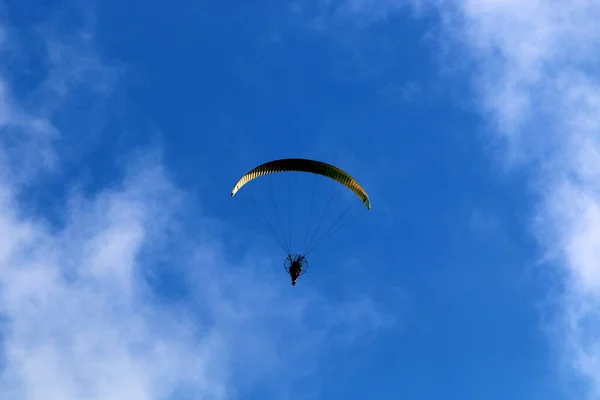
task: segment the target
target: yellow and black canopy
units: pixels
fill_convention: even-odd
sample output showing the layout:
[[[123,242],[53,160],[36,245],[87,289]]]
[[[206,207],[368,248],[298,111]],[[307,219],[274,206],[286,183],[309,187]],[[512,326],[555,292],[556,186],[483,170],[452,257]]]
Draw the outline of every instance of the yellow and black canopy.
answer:
[[[249,182],[259,177],[270,174],[280,172],[304,172],[316,174],[324,176],[334,180],[342,184],[354,192],[361,200],[368,210],[372,209],[369,197],[367,193],[355,179],[343,170],[330,164],[323,162],[314,160],[298,158],[287,158],[267,162],[254,168],[244,175],[236,184],[231,193],[232,197],[245,185]]]

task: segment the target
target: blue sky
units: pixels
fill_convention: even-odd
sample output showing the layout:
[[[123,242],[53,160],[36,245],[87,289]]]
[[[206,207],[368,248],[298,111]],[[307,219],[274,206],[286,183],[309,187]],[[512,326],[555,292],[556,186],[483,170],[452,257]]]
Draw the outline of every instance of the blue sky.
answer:
[[[117,2],[6,0],[0,3],[0,306],[2,316],[0,397],[15,399],[130,399],[134,400],[257,399],[600,399],[600,269],[600,155],[599,5],[581,1],[557,6],[551,1],[450,1],[302,0],[291,2]],[[244,172],[265,161],[283,157],[308,157],[332,163],[350,172],[368,190],[374,208],[367,213],[355,198],[351,223],[309,257],[310,269],[293,288],[281,267],[285,254],[247,214],[244,195],[261,191],[252,183],[232,200],[229,191]]]

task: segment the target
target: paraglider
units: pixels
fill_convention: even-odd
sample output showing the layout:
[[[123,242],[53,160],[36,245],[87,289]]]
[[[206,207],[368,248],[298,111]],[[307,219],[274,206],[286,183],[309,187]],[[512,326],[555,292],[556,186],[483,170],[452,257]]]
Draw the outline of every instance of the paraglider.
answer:
[[[308,213],[308,218],[304,218],[300,221],[310,225],[311,217],[313,213],[313,203],[321,198],[315,195],[315,187],[314,185],[310,199],[302,199],[301,195],[307,190],[300,190],[298,185],[289,184],[289,198],[278,204],[270,195],[272,205],[270,209],[280,215],[280,208],[289,207],[289,224],[286,231],[281,220],[276,224],[270,224],[267,218],[256,215],[259,220],[288,254],[284,262],[285,269],[290,276],[293,286],[295,286],[297,279],[306,272],[308,264],[305,256],[341,228],[338,224],[348,212],[350,205],[341,214],[322,235],[318,236],[319,232],[326,214],[332,208],[338,212],[343,208],[340,206],[332,206],[332,199],[336,196],[331,196],[322,214],[321,220],[308,240],[310,228],[306,229],[303,252],[298,254],[291,253],[291,244],[293,232],[298,230],[296,224],[292,224],[292,217],[300,213],[292,211],[294,202],[304,204],[311,204]],[[281,172],[293,172],[328,178],[342,185],[359,198],[368,211],[372,208],[368,194],[354,178],[340,168],[324,162],[300,158],[287,158],[267,162],[254,168],[241,177],[234,187],[231,193],[232,198],[243,187],[257,178]],[[278,186],[275,192],[281,194],[281,186]],[[265,203],[266,200],[258,203]]]

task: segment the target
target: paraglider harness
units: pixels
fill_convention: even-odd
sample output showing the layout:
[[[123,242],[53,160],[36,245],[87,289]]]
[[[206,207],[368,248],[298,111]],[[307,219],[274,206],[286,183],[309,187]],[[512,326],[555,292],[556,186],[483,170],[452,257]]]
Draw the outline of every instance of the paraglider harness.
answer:
[[[306,259],[303,255],[295,254],[289,254],[284,263],[284,267],[286,271],[290,276],[292,281],[292,285],[295,286],[297,278],[302,275],[307,271],[308,264]]]

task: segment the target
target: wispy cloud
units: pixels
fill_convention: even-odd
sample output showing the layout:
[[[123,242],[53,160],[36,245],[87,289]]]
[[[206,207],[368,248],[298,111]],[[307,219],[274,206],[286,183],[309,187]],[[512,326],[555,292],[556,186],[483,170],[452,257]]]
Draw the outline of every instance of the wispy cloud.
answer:
[[[562,318],[556,344],[561,351],[570,370],[584,378],[584,393],[590,398],[600,398],[600,276],[600,180],[598,158],[600,151],[600,60],[597,50],[600,45],[600,5],[596,2],[579,1],[559,2],[540,0],[523,2],[517,1],[468,1],[440,9],[448,23],[446,32],[459,42],[477,63],[478,73],[475,83],[483,111],[489,114],[492,129],[502,135],[498,138],[507,144],[506,159],[530,166],[541,201],[537,209],[535,228],[540,242],[561,266],[566,288],[564,293],[553,293],[561,298]]]
[[[265,387],[283,397],[295,380],[280,381],[282,370],[299,379],[316,371],[318,358],[334,344],[342,345],[389,325],[391,321],[375,300],[361,296],[340,302],[306,288],[291,295],[288,283],[263,265],[272,261],[255,255],[233,264],[218,235],[209,230],[202,215],[192,229],[184,220],[194,214],[189,197],[174,185],[156,153],[148,152],[131,160],[120,178],[92,194],[76,189],[76,182],[61,190],[68,192],[59,224],[52,223],[43,212],[31,213],[18,199],[39,182],[40,172],[61,167],[61,154],[55,140],[81,141],[81,132],[72,133],[73,125],[58,116],[79,115],[82,94],[87,108],[107,101],[117,78],[93,50],[93,38],[87,34],[73,42],[55,33],[46,47],[50,67],[37,87],[27,94],[13,92],[9,77],[0,77],[0,267],[0,307],[2,322],[0,397],[15,399],[163,399],[167,398],[222,399],[242,398],[256,387]],[[159,278],[167,270],[177,277],[165,282]]]
[[[337,22],[351,22],[359,27],[367,27],[372,24],[386,19],[394,12],[400,10],[416,12],[420,12],[423,8],[423,0],[319,0],[317,1],[305,0],[295,2],[295,10],[298,12],[306,12],[314,17],[314,28],[327,29]]]

